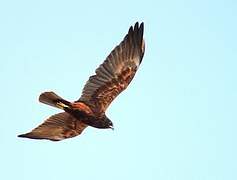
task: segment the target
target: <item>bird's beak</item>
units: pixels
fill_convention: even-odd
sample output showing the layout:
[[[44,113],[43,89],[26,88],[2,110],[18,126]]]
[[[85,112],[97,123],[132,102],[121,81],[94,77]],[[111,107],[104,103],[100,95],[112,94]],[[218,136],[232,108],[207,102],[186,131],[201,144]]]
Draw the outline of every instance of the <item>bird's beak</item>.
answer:
[[[114,127],[112,126],[109,127],[113,130],[114,130]]]

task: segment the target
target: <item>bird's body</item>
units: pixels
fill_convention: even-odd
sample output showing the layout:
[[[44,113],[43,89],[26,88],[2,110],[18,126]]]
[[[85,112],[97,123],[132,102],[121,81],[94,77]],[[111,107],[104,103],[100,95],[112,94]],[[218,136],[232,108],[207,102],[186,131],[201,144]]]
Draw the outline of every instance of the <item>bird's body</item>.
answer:
[[[122,42],[113,50],[103,63],[96,70],[96,75],[91,76],[84,87],[81,97],[76,102],[70,102],[62,98],[53,92],[45,92],[40,95],[39,101],[43,103],[63,110],[64,112],[56,114],[50,117],[42,124],[28,133],[20,135],[18,136],[35,139],[46,139],[56,141],[61,140],[79,135],[88,126],[102,129],[113,128],[113,123],[105,114],[106,109],[115,98],[124,90],[125,90],[133,78],[142,60],[144,54],[145,48],[143,37],[143,23],[140,24],[136,23],[134,27],[130,27],[129,31]]]

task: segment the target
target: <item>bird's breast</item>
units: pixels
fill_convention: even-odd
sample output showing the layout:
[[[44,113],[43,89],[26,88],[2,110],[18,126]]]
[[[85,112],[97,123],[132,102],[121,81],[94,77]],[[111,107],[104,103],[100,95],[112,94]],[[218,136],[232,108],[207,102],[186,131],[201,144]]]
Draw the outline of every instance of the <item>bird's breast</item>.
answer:
[[[104,128],[105,124],[103,118],[95,116],[95,115],[92,110],[89,106],[82,102],[75,102],[73,103],[72,104],[72,109],[71,113],[74,117],[82,122],[86,125],[88,125],[97,128]]]

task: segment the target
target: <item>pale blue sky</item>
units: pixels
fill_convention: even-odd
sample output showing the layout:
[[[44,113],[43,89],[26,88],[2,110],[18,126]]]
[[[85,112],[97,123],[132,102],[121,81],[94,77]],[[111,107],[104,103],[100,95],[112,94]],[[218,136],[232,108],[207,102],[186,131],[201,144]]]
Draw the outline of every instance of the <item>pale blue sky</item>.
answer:
[[[1,93],[0,159],[0,179],[37,180],[47,179],[54,180],[76,179],[87,180],[119,180],[123,179],[150,180],[233,180],[237,179],[237,145],[236,141],[237,133],[237,87],[236,83],[237,73],[237,27],[236,23],[237,15],[237,3],[233,0],[208,0],[190,1],[186,0],[148,1],[85,1],[22,1],[11,0],[0,2],[0,71]],[[60,111],[38,102],[38,97],[41,92],[51,90],[70,100],[75,100],[79,97],[85,82],[88,78],[116,45],[121,41],[128,30],[136,21],[144,21],[145,29],[146,51],[143,62],[136,76],[128,89],[117,98],[108,110],[107,115],[114,121],[115,131],[87,128],[81,136],[59,142],[41,141],[17,138],[17,135],[28,131],[40,124],[47,117]]]

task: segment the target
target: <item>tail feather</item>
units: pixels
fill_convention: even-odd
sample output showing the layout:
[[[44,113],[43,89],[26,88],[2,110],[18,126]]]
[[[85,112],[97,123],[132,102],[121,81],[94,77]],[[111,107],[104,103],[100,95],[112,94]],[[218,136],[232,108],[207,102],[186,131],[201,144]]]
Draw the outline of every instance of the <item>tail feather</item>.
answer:
[[[69,106],[70,104],[71,103],[67,101],[62,98],[53,92],[46,92],[42,93],[39,97],[39,101],[42,103],[55,107],[62,109]]]

